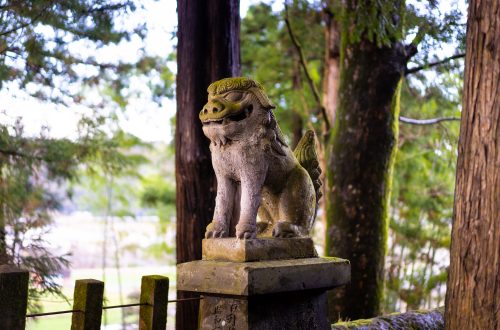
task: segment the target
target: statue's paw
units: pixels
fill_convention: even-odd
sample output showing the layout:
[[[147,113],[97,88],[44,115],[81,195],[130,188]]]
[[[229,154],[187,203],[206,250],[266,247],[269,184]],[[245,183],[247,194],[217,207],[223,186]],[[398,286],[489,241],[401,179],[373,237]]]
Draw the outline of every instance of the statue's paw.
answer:
[[[210,238],[221,238],[226,237],[228,236],[228,232],[227,227],[216,222],[213,221],[206,227],[205,238],[209,239]]]
[[[299,234],[297,226],[285,221],[281,221],[276,223],[273,229],[272,236],[278,238],[291,238],[299,236]]]
[[[236,227],[236,237],[240,239],[252,239],[256,238],[257,232],[257,228],[255,225],[245,224],[241,224],[243,225],[238,224]]]

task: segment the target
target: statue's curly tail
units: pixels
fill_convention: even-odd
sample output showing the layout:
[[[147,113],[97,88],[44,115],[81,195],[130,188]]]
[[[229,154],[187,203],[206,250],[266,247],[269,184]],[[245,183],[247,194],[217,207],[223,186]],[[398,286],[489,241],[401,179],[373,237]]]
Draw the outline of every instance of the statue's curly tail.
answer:
[[[316,201],[315,218],[317,212],[319,201],[322,195],[321,187],[322,183],[320,179],[321,169],[319,165],[318,157],[316,152],[315,143],[315,134],[313,130],[308,130],[301,139],[298,143],[294,151],[294,154],[301,166],[307,171],[309,175],[312,180],[315,190],[316,196]]]

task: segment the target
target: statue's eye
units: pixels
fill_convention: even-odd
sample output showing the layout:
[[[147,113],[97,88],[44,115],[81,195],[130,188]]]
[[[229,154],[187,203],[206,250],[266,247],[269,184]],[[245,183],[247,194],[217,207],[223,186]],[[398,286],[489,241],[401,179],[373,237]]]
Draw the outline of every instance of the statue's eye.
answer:
[[[243,96],[243,93],[241,92],[233,91],[228,93],[223,97],[226,99],[230,101],[235,102],[241,100]]]

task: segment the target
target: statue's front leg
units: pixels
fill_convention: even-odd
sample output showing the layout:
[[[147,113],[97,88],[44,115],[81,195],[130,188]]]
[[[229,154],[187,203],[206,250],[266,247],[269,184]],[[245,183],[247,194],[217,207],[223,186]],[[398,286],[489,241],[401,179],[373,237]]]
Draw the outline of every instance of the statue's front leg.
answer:
[[[241,185],[241,204],[240,217],[236,229],[236,237],[242,239],[249,239],[256,238],[257,232],[256,219],[261,200],[261,194],[263,182],[264,180],[257,177],[247,180],[242,180]]]
[[[221,177],[217,176],[217,192],[215,208],[213,221],[206,227],[205,237],[208,238],[227,237],[229,234],[229,226],[233,212],[234,203],[234,199],[236,192],[236,183],[230,179],[225,177]]]

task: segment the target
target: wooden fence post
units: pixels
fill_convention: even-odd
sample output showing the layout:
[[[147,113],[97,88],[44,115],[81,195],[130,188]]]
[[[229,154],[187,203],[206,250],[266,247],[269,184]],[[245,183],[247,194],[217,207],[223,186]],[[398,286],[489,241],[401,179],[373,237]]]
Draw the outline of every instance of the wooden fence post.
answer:
[[[91,279],[86,279],[82,280],[76,280],[75,284],[73,308],[72,323],[71,330],[100,330],[102,313],[103,302],[104,282]]]
[[[139,330],[165,330],[167,321],[167,309],[168,299],[169,281],[168,277],[156,275],[142,276],[141,288],[140,303],[145,305],[140,305]]]
[[[3,264],[5,265],[0,265],[0,329],[19,330],[25,330],[28,293],[29,272],[19,269],[12,265]]]

